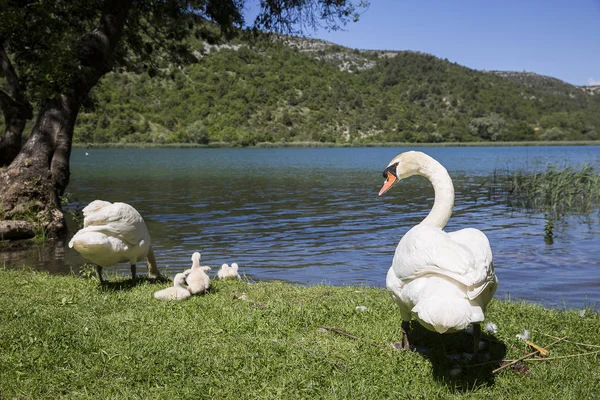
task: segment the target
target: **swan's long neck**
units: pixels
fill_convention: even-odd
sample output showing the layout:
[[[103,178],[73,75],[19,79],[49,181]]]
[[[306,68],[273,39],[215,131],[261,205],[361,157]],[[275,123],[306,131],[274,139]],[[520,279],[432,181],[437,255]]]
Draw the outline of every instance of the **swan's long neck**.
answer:
[[[195,270],[200,269],[200,256],[195,256],[195,253],[194,256],[192,258],[192,268],[190,269]]]
[[[448,221],[451,215],[454,201],[454,189],[452,181],[446,169],[440,163],[433,159],[429,159],[427,163],[423,164],[417,173],[429,179],[433,186],[435,199],[434,204],[430,212],[421,224],[444,228]]]

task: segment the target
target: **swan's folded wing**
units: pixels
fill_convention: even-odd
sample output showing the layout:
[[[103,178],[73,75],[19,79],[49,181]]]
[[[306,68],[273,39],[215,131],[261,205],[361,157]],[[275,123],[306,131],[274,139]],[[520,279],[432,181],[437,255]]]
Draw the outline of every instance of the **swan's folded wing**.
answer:
[[[493,266],[493,259],[491,247],[488,239],[484,233],[476,229],[470,228],[466,228],[449,234],[452,240],[468,248],[472,252],[476,268],[471,274],[471,278],[476,284],[471,287],[469,293],[469,297],[473,298],[477,296],[490,285],[492,285],[491,292],[492,296],[495,291],[498,283]]]
[[[87,206],[83,208],[82,212],[83,212],[84,217],[88,217],[88,215],[90,215],[106,207],[108,207],[112,205],[110,202],[101,200],[95,200],[91,202],[87,205]]]
[[[106,267],[110,266],[122,261],[126,261],[128,259],[123,259],[122,254],[126,253],[129,249],[128,245],[122,241],[99,232],[90,231],[86,227],[75,234],[69,243],[69,247],[73,248],[81,254],[85,258],[99,265]]]
[[[494,280],[494,276],[489,243],[482,233],[473,229],[468,230],[479,232],[484,240],[478,237],[474,244],[477,248],[473,249],[469,240],[473,240],[469,232],[453,236],[439,229],[430,227],[415,227],[408,232],[399,244],[394,257],[393,266],[394,271],[398,278],[406,282],[422,276],[433,274],[444,275],[461,283],[467,287],[468,298],[475,298]],[[487,250],[479,247],[487,247]],[[457,236],[459,240],[454,240]]]
[[[492,253],[489,241],[485,234],[479,230],[471,228],[468,228],[449,233],[448,234],[451,240],[462,245],[467,248],[472,252],[476,265],[483,266],[489,266],[492,262]]]
[[[420,276],[426,273],[450,273],[461,276],[467,274],[473,267],[474,262],[472,253],[464,246],[450,239],[449,235],[438,228],[426,226],[415,226],[401,240],[396,250],[393,263],[398,277],[404,280],[414,276]]]
[[[94,201],[84,209],[84,227],[93,226],[99,226],[106,225],[117,220],[119,217],[116,211],[119,211],[110,203],[106,204],[100,207],[98,206],[90,208],[96,201]]]
[[[99,206],[93,207],[84,213],[85,217],[84,222],[84,229],[91,231],[100,232],[110,236],[118,238],[131,245],[141,246],[144,240],[148,240],[147,228],[142,217],[134,208],[127,204],[123,203],[110,203],[97,200],[91,203],[87,208],[97,202],[106,203]]]
[[[101,233],[107,236],[120,240],[125,244],[129,246],[141,246],[145,244],[145,241],[148,237],[146,228],[138,226],[131,226],[121,223],[111,223],[103,225],[89,225],[78,232],[94,232]]]
[[[92,225],[108,225],[112,223],[122,223],[132,224],[137,223],[143,220],[140,214],[131,206],[125,203],[121,203],[117,202],[113,204],[106,202],[97,200],[89,204],[84,210],[84,227]],[[97,202],[102,204],[93,206],[95,207],[89,208]]]

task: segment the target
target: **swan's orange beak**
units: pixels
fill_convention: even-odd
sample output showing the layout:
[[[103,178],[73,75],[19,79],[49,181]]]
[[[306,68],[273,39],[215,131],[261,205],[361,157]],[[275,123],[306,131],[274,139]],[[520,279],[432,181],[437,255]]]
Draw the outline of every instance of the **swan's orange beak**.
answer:
[[[397,177],[392,173],[388,171],[387,176],[387,178],[384,184],[379,192],[379,196],[383,195],[385,193],[398,181]]]

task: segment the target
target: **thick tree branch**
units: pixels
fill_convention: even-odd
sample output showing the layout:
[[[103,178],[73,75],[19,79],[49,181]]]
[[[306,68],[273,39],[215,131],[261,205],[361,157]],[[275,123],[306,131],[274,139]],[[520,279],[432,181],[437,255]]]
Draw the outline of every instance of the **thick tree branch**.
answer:
[[[92,32],[85,35],[79,44],[79,56],[83,67],[80,73],[74,79],[71,92],[62,96],[57,108],[63,111],[62,119],[63,124],[60,129],[55,129],[53,136],[54,142],[54,150],[50,164],[53,182],[58,194],[62,195],[68,184],[70,174],[69,163],[73,133],[75,121],[82,103],[87,97],[90,91],[98,82],[101,77],[112,70],[115,50],[121,36],[132,1],[107,0],[104,5],[104,9],[98,27]]]
[[[11,62],[4,48],[3,41],[0,39],[0,72],[5,78],[7,82],[9,93],[0,90],[0,108],[3,113],[5,121],[5,131],[0,140],[0,167],[10,164],[18,154],[21,149],[22,139],[22,133],[26,125],[26,121],[33,118],[33,109],[23,93],[19,79]]]
[[[44,101],[29,139],[19,154],[7,169],[0,172],[0,180],[5,190],[0,198],[0,202],[5,218],[18,221],[24,214],[33,212],[37,214],[37,223],[51,236],[56,236],[65,230],[64,216],[60,210],[59,196],[63,194],[69,182],[70,170],[69,162],[75,122],[82,103],[102,76],[111,70],[116,47],[120,39],[132,0],[106,0],[101,18],[96,29],[85,35],[79,43],[77,56],[80,66],[63,92]]]

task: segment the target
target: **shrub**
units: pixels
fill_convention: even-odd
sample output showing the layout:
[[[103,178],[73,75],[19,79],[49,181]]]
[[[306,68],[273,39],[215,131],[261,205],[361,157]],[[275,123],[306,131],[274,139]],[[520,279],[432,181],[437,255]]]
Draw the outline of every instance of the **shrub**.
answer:
[[[557,127],[554,127],[547,130],[541,135],[541,139],[544,140],[551,141],[555,141],[564,140],[566,137],[566,133],[562,129]]]

